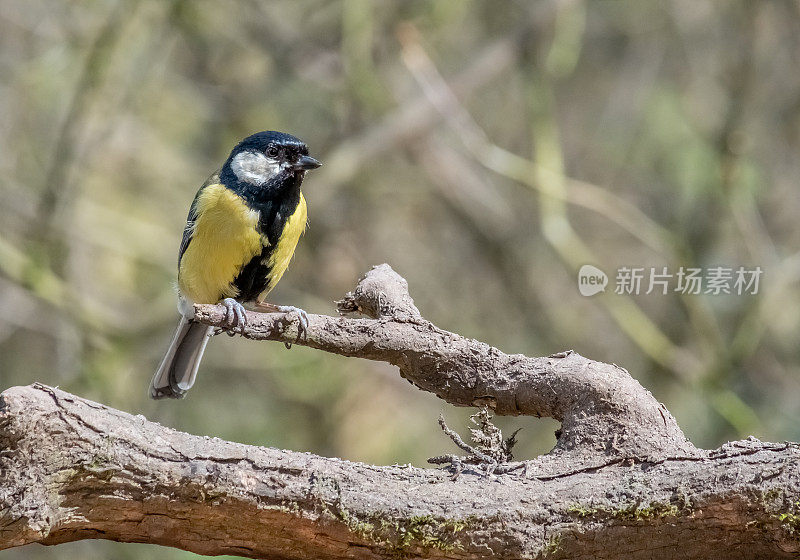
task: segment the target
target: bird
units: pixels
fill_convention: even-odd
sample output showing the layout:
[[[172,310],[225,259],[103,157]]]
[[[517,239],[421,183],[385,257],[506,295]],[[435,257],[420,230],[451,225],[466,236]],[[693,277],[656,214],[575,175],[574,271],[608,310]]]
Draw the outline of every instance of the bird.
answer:
[[[226,309],[225,319],[231,333],[246,326],[245,305],[255,310],[297,314],[299,321],[298,335],[304,333],[308,323],[307,313],[298,307],[269,304],[265,299],[284,274],[307,224],[307,205],[300,188],[307,172],[320,167],[321,163],[309,155],[307,144],[293,135],[276,131],[262,131],[245,138],[234,147],[224,164],[199,189],[190,207],[178,254],[178,309],[181,317],[168,349],[151,381],[149,395],[154,399],[183,398],[195,382],[200,362],[207,344],[216,329],[194,321],[194,304],[223,304]]]

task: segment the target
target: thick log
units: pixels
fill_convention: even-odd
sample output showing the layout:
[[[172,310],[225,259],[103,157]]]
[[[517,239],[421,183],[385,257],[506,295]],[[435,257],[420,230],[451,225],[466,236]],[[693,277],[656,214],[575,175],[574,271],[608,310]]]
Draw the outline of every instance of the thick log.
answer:
[[[604,467],[575,471],[570,464],[559,464],[560,472],[541,475],[535,460],[524,470],[491,477],[468,469],[454,481],[448,471],[397,466],[379,467],[276,449],[255,447],[185,434],[43,385],[10,388],[3,393],[0,415],[0,549],[36,542],[50,544],[93,538],[160,544],[206,554],[229,554],[255,558],[395,558],[402,556],[429,558],[789,558],[799,552],[800,453],[796,446],[745,440],[696,457],[677,457],[646,463],[611,461]]]

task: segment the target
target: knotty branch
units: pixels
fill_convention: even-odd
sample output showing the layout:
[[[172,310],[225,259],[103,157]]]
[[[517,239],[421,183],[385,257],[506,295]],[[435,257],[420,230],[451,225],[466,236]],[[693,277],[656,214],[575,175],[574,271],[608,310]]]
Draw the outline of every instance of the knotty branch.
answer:
[[[34,543],[53,544],[90,538],[159,544],[206,554],[230,554],[255,558],[597,558],[789,558],[800,552],[800,452],[795,444],[769,444],[751,438],[710,451],[697,449],[685,438],[672,415],[621,367],[592,361],[570,351],[539,358],[514,355],[439,328],[423,318],[408,293],[406,282],[385,264],[371,270],[338,305],[343,317],[310,315],[307,336],[298,340],[297,319],[278,314],[249,313],[244,337],[301,344],[328,352],[392,363],[413,384],[457,406],[486,406],[501,415],[551,416],[562,423],[552,452],[511,467],[474,468],[471,463],[455,478],[451,470],[373,466],[303,453],[250,446],[182,433],[42,384],[3,391],[0,402],[0,549]],[[196,320],[224,328],[224,308],[197,305]],[[472,453],[472,460],[504,462],[503,452],[489,459],[482,452]],[[462,441],[459,448],[476,451]]]

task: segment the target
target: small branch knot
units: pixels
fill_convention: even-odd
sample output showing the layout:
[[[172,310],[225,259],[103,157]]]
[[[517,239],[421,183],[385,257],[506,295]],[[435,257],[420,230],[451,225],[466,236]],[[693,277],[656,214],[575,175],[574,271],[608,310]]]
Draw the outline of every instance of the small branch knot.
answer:
[[[407,281],[398,274],[387,264],[381,264],[374,267],[360,279],[354,291],[347,293],[342,300],[336,302],[339,314],[359,313],[374,319],[389,317],[396,320],[411,320],[421,318],[421,314],[414,304],[413,300],[409,294]]]
[[[465,464],[479,466],[483,468],[486,475],[506,473],[523,467],[525,463],[513,461],[512,449],[516,443],[516,435],[519,430],[515,431],[510,437],[504,439],[500,429],[491,422],[491,415],[488,408],[484,406],[476,413],[470,416],[470,421],[477,428],[470,428],[471,438],[475,445],[466,444],[458,433],[447,426],[443,417],[439,416],[439,425],[447,436],[462,450],[466,452],[467,456],[446,455],[429,458],[427,463],[449,465],[454,473],[455,480],[463,470]]]

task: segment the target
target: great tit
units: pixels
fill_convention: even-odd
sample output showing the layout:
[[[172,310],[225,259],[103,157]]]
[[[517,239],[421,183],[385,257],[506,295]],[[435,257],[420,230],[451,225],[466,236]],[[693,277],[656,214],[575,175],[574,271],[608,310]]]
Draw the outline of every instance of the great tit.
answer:
[[[308,325],[305,311],[292,306],[276,306],[263,301],[284,274],[307,224],[307,205],[300,188],[306,172],[319,167],[321,163],[309,155],[306,144],[294,136],[277,131],[264,131],[245,138],[231,152],[221,169],[212,175],[198,191],[190,208],[179,251],[178,266],[178,307],[181,319],[167,351],[151,382],[149,393],[152,398],[182,398],[194,384],[202,355],[214,328],[193,321],[195,303],[211,304],[222,303],[226,306],[226,320],[230,328],[243,327],[246,322],[244,303],[255,309],[299,314],[301,332]]]

